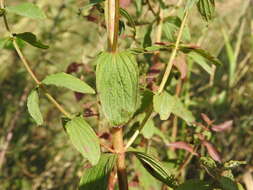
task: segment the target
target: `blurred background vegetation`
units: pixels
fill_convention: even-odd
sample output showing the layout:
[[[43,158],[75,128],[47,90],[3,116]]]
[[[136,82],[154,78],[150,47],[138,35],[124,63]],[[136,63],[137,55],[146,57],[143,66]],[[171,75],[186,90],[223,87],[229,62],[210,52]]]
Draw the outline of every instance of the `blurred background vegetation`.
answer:
[[[217,133],[212,141],[221,153],[222,160],[245,160],[248,164],[239,168],[235,172],[236,179],[247,185],[253,182],[250,174],[253,170],[253,59],[252,55],[253,49],[253,2],[249,0],[216,0],[217,13],[216,18],[208,24],[202,20],[195,9],[192,10],[188,24],[191,33],[190,44],[200,46],[209,51],[220,59],[223,64],[212,68],[214,72],[210,75],[195,63],[191,65],[183,96],[196,117],[200,120],[200,113],[205,113],[218,124],[233,119],[233,127],[228,131]],[[16,190],[21,189],[75,189],[83,170],[84,162],[80,154],[74,150],[62,128],[59,112],[48,102],[46,98],[42,98],[40,104],[46,123],[42,126],[36,126],[27,113],[26,104],[27,95],[34,86],[33,82],[22,66],[15,51],[11,47],[0,50],[0,189]],[[36,21],[18,16],[8,15],[12,30],[16,32],[33,32],[46,44],[50,44],[50,49],[42,51],[24,44],[22,48],[37,76],[42,79],[48,74],[62,71],[72,73],[85,81],[95,88],[95,79],[93,58],[102,50],[106,48],[106,32],[102,15],[99,11],[93,9],[89,15],[78,10],[88,4],[86,0],[66,0],[60,1],[38,0],[34,2],[46,12],[47,20]],[[121,2],[136,21],[136,42],[132,45],[131,30],[127,27],[121,35],[120,42],[120,49],[135,46],[141,46],[148,26],[151,21],[152,15],[151,11],[147,11],[146,0],[143,1],[143,14],[138,15],[135,0],[131,0],[129,6],[125,0]],[[76,94],[63,89],[50,88],[51,93],[70,111],[74,113],[82,112],[87,116],[90,112],[97,113],[97,100],[92,96]],[[99,127],[102,135],[109,135],[102,119],[98,124],[96,113],[94,117],[86,117],[95,128]],[[139,56],[138,60],[140,65],[144,67],[152,58]],[[1,20],[0,38],[8,35],[5,30]],[[182,129],[177,140],[184,140],[186,129]],[[5,1],[9,5],[13,5],[24,1]],[[169,0],[165,4],[174,5],[177,1]],[[151,4],[156,10],[157,2],[151,0]],[[187,168],[191,170],[195,167],[193,161]],[[150,35],[152,40],[156,37],[155,30]],[[163,59],[168,60],[168,54],[162,54]],[[157,141],[152,147],[161,147]],[[166,41],[166,37],[162,36],[162,41]],[[168,128],[168,137],[172,129]],[[160,124],[156,124],[157,128],[161,128]]]

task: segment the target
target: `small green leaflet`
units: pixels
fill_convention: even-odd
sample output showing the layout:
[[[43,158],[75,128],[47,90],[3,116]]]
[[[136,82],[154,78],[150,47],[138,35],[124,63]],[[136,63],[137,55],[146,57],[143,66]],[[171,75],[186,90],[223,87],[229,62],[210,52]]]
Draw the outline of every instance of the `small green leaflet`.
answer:
[[[226,177],[222,176],[218,179],[221,186],[223,190],[238,190],[238,188],[237,183],[233,181],[233,180],[228,177]]]
[[[149,139],[152,138],[153,134],[154,136],[155,126],[154,121],[151,119],[150,118],[144,126],[142,130],[141,131],[141,132],[145,138]]]
[[[134,31],[134,36],[136,33],[136,31],[134,19],[132,17],[125,9],[121,8],[120,9],[120,14],[127,19],[130,25],[133,29]]]
[[[195,121],[195,119],[191,112],[187,109],[186,109],[184,105],[177,96],[172,96],[168,93],[165,91],[160,94],[156,94],[153,99],[153,103],[155,112],[159,113],[161,121],[162,120],[167,120],[169,117],[171,113],[172,113],[186,121],[189,124]]]
[[[142,152],[132,151],[129,152],[132,153],[139,159],[145,169],[154,177],[160,181],[164,183],[170,187],[174,187],[176,186],[176,182],[174,178],[167,170],[163,164],[157,159],[149,155]]]
[[[163,25],[163,32],[170,43],[171,42],[175,42],[176,40],[176,33],[179,29],[181,25],[181,19],[179,17],[175,16],[170,16],[166,18]],[[182,41],[183,41],[187,42],[191,40],[191,35],[187,26],[185,26],[183,32],[182,37]]]
[[[15,34],[15,37],[24,41],[35,47],[43,49],[47,49],[50,47],[46,45],[45,45],[39,41],[38,41],[36,36],[32,33],[28,32],[24,32],[24,33]]]
[[[87,84],[81,80],[69,74],[68,74],[61,72],[62,73],[58,73],[47,76],[42,82],[43,84],[48,85],[53,85],[61,87],[64,87],[74,91],[77,92],[89,94],[95,94],[95,91]]]
[[[81,179],[79,185],[79,190],[107,190],[108,188],[108,182],[110,173],[113,169],[116,161],[117,156],[113,154],[102,154],[98,164],[91,168],[85,170],[84,173],[84,174]]]
[[[201,15],[207,22],[213,19],[215,12],[215,0],[199,0],[197,4],[198,10]]]
[[[102,111],[112,127],[123,125],[131,119],[139,104],[139,73],[138,66],[136,62],[135,57],[131,54],[126,51],[122,52],[114,53],[104,52],[99,55],[96,60],[97,67],[96,68],[96,84],[99,97],[102,107]]]
[[[194,180],[189,180],[178,186],[175,190],[211,190],[213,189],[209,183],[204,181],[198,180],[192,179]]]
[[[14,13],[18,15],[24,16],[27,17],[34,19],[45,19],[46,17],[46,16],[42,10],[34,4],[32,3],[30,3],[26,2],[28,3],[24,3],[14,6],[9,6],[5,8],[7,12]]]
[[[40,111],[39,104],[39,98],[38,91],[37,89],[33,89],[29,95],[27,101],[28,112],[38,125],[42,125],[43,121],[43,119],[42,115]]]
[[[81,117],[76,117],[71,120],[66,122],[64,127],[65,127],[67,133],[71,141],[74,146],[83,156],[84,157],[89,160],[92,165],[96,165],[99,161],[101,152],[100,151],[100,145],[99,140],[93,129],[91,127],[84,119],[84,118],[80,116]]]
[[[5,48],[7,43],[10,39],[11,38],[6,37],[5,38],[1,38],[0,41],[0,49],[1,49]]]
[[[152,29],[153,25],[151,23],[148,27],[144,36],[143,42],[143,46],[144,48],[148,47],[152,45],[152,41],[151,36],[152,31],[153,27]]]
[[[0,9],[0,17],[4,15],[5,13],[5,9],[1,8]]]
[[[185,10],[189,10],[200,0],[187,0],[187,1],[186,5]]]

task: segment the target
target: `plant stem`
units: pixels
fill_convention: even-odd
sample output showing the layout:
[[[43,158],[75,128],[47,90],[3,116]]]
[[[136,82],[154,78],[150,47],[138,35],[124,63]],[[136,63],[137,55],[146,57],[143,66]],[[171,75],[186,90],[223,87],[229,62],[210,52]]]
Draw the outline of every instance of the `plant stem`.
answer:
[[[8,31],[11,38],[13,38],[13,44],[15,49],[21,60],[21,61],[29,74],[35,82],[43,91],[46,97],[51,101],[60,112],[70,119],[72,118],[71,114],[66,111],[54,98],[50,95],[46,89],[38,79],[34,73],[29,65],[29,64],[21,50],[18,45],[8,24],[7,18],[5,14],[4,13],[3,18],[6,30]],[[4,0],[0,0],[0,8],[4,9],[5,5],[4,4]]]
[[[107,26],[108,49],[108,51],[114,53],[117,51],[118,43],[119,22],[119,0],[106,0],[105,5],[105,14]],[[117,170],[119,189],[122,190],[128,190],[128,185],[126,169],[125,162],[125,151],[123,139],[123,127],[121,126],[116,128],[116,127],[112,129],[113,143],[114,151],[118,154],[117,163]]]
[[[182,22],[180,27],[176,42],[175,46],[172,53],[168,64],[165,72],[163,76],[162,81],[160,85],[158,90],[158,94],[162,92],[163,91],[168,78],[170,74],[171,69],[173,65],[173,62],[176,56],[179,45],[182,35],[184,27],[185,26],[188,15],[188,11],[186,11]],[[148,110],[146,116],[141,125],[139,129],[135,131],[135,132],[131,138],[129,140],[125,148],[125,149],[129,148],[138,136],[139,135],[141,130],[145,125],[149,119],[151,119],[152,114],[153,112],[153,108],[148,108]]]
[[[185,26],[188,15],[188,11],[186,11],[182,22],[181,24],[177,38],[174,49],[173,50],[168,63],[164,74],[160,85],[158,90],[158,94],[160,94],[164,89],[166,83],[169,77],[173,64],[173,62],[177,54],[179,45],[183,32],[184,26]]]
[[[40,86],[43,91],[45,95],[55,106],[60,112],[70,119],[72,118],[71,114],[66,111],[55,99],[51,96],[42,84],[35,75],[28,63],[24,56],[14,38],[13,43],[13,44],[21,60],[27,71],[36,83],[39,87]]]
[[[114,128],[112,129],[113,139],[113,146],[115,151],[118,155],[117,164],[117,170],[119,189],[122,190],[128,190],[128,186],[126,169],[125,162],[125,151],[123,139],[123,128],[121,127],[119,128]]]
[[[119,0],[108,0],[106,1],[107,11],[107,24],[108,42],[108,48],[110,52],[115,52],[117,51],[118,41],[119,23]]]

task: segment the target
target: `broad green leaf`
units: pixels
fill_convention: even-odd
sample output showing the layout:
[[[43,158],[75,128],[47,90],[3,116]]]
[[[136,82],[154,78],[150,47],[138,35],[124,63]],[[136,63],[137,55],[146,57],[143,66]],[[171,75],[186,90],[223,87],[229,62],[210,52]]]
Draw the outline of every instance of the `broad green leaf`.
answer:
[[[188,55],[192,60],[202,67],[205,71],[211,75],[212,73],[212,67],[208,65],[207,60],[202,56],[201,55],[194,52],[190,52]]]
[[[108,188],[108,181],[110,173],[113,169],[116,161],[116,155],[110,154],[105,154],[101,155],[99,162],[94,166],[91,168],[85,169],[84,173],[80,181],[79,186],[79,190],[107,190]]]
[[[120,14],[127,19],[130,25],[133,29],[134,31],[134,35],[136,32],[135,23],[133,18],[132,17],[125,9],[121,8],[120,9]]]
[[[165,91],[160,94],[156,94],[153,99],[153,103],[155,112],[159,113],[161,121],[162,120],[167,120],[169,117],[171,113],[181,118],[187,122],[189,124],[195,121],[195,119],[191,112],[187,109],[186,109],[184,105],[177,96],[172,96],[168,93]]]
[[[15,34],[15,37],[24,41],[35,47],[43,49],[47,49],[50,47],[46,45],[45,45],[38,40],[37,41],[37,37],[34,34],[29,32],[27,32],[23,33]]]
[[[146,170],[154,177],[160,181],[164,183],[170,187],[175,187],[176,183],[175,179],[174,178],[167,170],[163,164],[157,159],[153,157],[142,152],[132,151],[131,151],[140,161]]]
[[[92,165],[96,165],[99,161],[101,152],[100,151],[100,145],[99,140],[97,136],[94,131],[88,123],[80,116],[81,117],[76,117],[66,123],[64,127],[65,127],[67,133],[71,141],[74,146],[83,156],[84,157],[89,160]]]
[[[68,74],[61,72],[62,73],[58,73],[47,76],[42,82],[43,84],[48,85],[55,85],[60,87],[64,87],[74,91],[77,92],[89,94],[95,94],[95,91],[87,84],[83,81],[69,74]]]
[[[198,180],[192,179],[194,180],[189,180],[178,186],[175,190],[211,190],[213,189],[209,183],[204,181]]]
[[[35,89],[33,90],[32,90],[28,97],[27,102],[28,111],[31,116],[35,121],[38,125],[42,125],[43,121],[43,119],[42,115],[40,111],[39,104],[39,98],[38,91],[39,90]]]
[[[198,10],[201,15],[207,22],[213,19],[215,12],[215,0],[199,0],[197,4]]]
[[[27,17],[34,19],[45,19],[46,17],[46,16],[42,10],[34,4],[32,3],[30,3],[26,2],[28,3],[24,3],[14,6],[10,6],[6,7],[7,12],[15,13],[16,14]]]
[[[101,103],[103,112],[109,122],[113,126],[119,126],[124,124],[130,120],[137,108],[139,104],[139,92],[138,85],[139,75],[138,66],[136,62],[135,57],[131,54],[126,51],[124,52],[114,53],[104,52],[99,55],[96,60],[97,67],[96,70],[96,81],[98,93]]]

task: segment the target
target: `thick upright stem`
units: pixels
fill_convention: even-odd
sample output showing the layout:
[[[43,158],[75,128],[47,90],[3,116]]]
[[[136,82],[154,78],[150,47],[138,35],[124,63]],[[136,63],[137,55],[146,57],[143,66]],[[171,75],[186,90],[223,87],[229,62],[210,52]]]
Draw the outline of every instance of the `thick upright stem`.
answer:
[[[108,47],[108,51],[114,53],[117,51],[118,42],[119,22],[119,0],[106,0],[105,5],[105,13],[107,28]],[[123,129],[124,128],[121,127],[117,128],[113,128],[112,130],[114,151],[118,154],[117,163],[117,170],[119,189],[122,190],[128,190],[128,186],[126,170],[125,161],[125,151],[123,139]]]
[[[119,189],[122,190],[128,190],[128,186],[126,169],[125,162],[125,151],[123,139],[123,128],[121,127],[119,128],[113,128],[112,132],[113,134],[113,146],[115,151],[118,155],[117,164],[117,170]]]
[[[119,23],[119,0],[107,0],[106,3],[106,10],[107,24],[108,42],[108,48],[110,52],[116,52],[117,50],[118,41]]]

